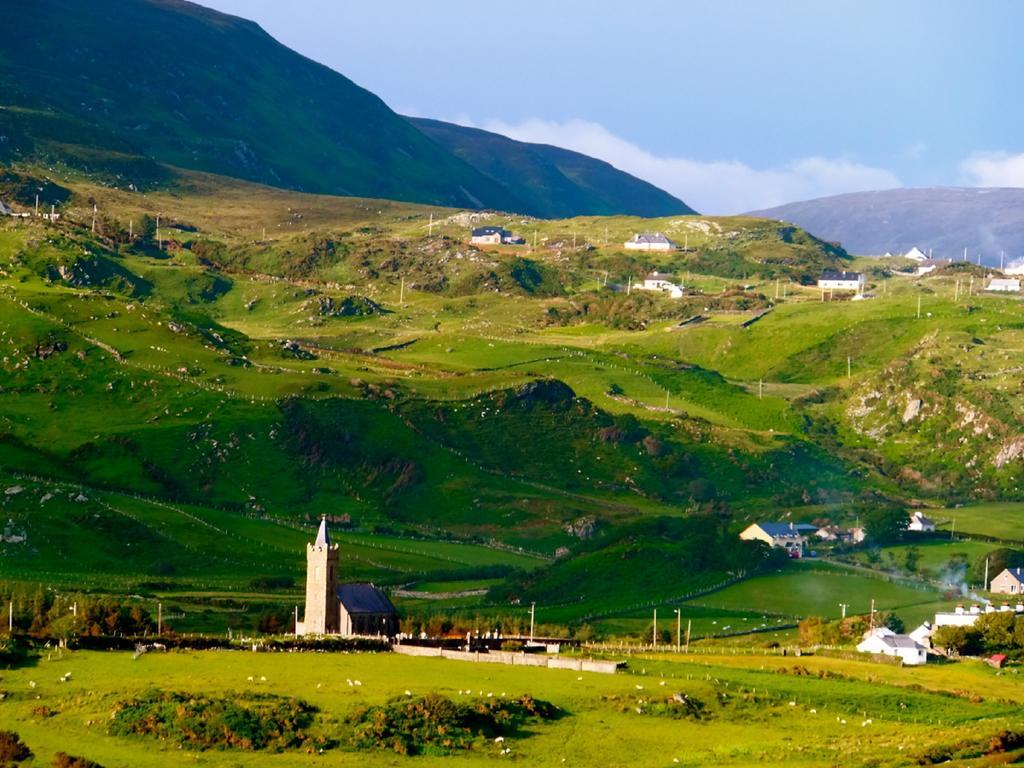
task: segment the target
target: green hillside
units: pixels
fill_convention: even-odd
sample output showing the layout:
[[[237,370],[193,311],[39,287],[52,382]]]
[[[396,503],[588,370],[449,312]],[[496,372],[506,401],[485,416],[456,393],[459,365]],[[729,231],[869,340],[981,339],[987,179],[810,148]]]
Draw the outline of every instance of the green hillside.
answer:
[[[660,216],[695,213],[686,204],[654,186],[621,171],[606,163],[578,153],[547,145],[519,142],[491,132],[423,118],[409,118],[410,122],[430,137],[475,168],[508,188],[516,197],[529,203],[522,213],[559,218],[577,215],[616,215]]]
[[[303,194],[152,164],[167,187],[142,193],[64,162],[45,168],[19,162],[0,171],[0,196],[29,211],[37,188],[62,219],[4,219],[0,232],[0,520],[30,543],[4,543],[5,576],[19,584],[45,583],[153,593],[182,602],[183,628],[236,627],[219,594],[249,594],[248,625],[298,599],[302,545],[318,515],[329,514],[345,540],[347,574],[408,591],[399,602],[413,615],[520,616],[523,600],[536,601],[552,623],[593,623],[600,632],[641,632],[651,600],[672,603],[742,576],[733,594],[761,596],[751,609],[710,599],[693,603],[702,633],[768,612],[792,623],[802,613],[766,585],[764,552],[736,541],[736,531],[754,519],[853,521],[871,507],[920,500],[939,506],[976,499],[1021,500],[1011,426],[1020,419],[1012,382],[1019,360],[1020,304],[1012,298],[957,294],[954,276],[892,277],[870,263],[872,301],[829,300],[807,285],[823,268],[850,264],[847,254],[793,227],[759,219],[681,216],[646,219],[623,216],[543,220],[375,200]],[[506,225],[528,240],[519,247],[476,248],[468,243],[469,228],[482,223]],[[629,252],[620,245],[636,231],[663,231],[683,247],[662,254]],[[654,268],[671,274],[688,290],[676,301],[635,287]],[[871,583],[848,575],[840,587],[870,596]],[[908,391],[923,401],[915,418],[903,420]],[[280,592],[250,586],[280,576],[291,580]],[[955,389],[943,370],[961,370]]]
[[[554,186],[535,176],[533,168],[520,162],[519,146],[507,140],[501,147],[508,159],[495,158],[505,171],[495,175],[478,154],[465,155],[423,133],[373,95],[338,73],[305,58],[275,41],[254,23],[180,0],[101,0],[86,6],[71,0],[48,0],[30,5],[16,4],[5,12],[6,34],[0,44],[0,160],[37,158],[47,163],[65,162],[124,187],[148,189],[168,182],[168,173],[152,161],[310,192],[416,201],[431,204],[497,209],[547,216],[581,213],[640,213],[690,212],[685,205],[663,192],[589,157],[558,151],[558,158],[543,160],[544,172],[558,176]]]

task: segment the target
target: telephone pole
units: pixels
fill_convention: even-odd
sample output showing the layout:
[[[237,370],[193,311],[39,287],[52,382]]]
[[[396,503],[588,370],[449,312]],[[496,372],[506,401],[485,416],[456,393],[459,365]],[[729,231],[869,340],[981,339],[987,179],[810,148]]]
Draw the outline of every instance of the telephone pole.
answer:
[[[653,611],[652,638],[652,647],[656,650],[657,642],[657,610],[656,607]]]
[[[158,636],[162,636],[162,603],[158,602]]]
[[[92,213],[91,232],[95,234],[96,228],[96,224],[97,206],[94,202]]]
[[[849,605],[845,603],[840,603],[839,606],[841,609],[841,619],[845,620],[847,613],[847,609]]]
[[[534,639],[535,617],[535,609],[536,603],[531,601],[530,618],[530,643],[533,644]]]
[[[433,223],[433,214],[431,213],[429,218],[428,231],[428,236],[432,236]]]
[[[692,619],[688,619],[687,627],[686,631],[685,640],[684,652],[688,654],[691,633]]]
[[[677,620],[676,625],[676,652],[679,653],[681,646],[681,609],[676,607],[675,611]]]

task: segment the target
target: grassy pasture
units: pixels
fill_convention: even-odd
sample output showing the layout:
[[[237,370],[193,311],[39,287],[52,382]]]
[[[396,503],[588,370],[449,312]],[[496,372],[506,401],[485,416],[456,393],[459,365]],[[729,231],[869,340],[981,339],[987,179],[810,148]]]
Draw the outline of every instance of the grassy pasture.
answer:
[[[892,610],[902,614],[909,610],[916,616],[923,609],[926,616],[931,608],[925,608],[941,597],[937,590],[921,585],[911,585],[904,582],[892,582],[876,576],[826,564],[794,564],[782,571],[746,580],[694,600],[692,604],[707,609],[725,609],[731,611],[760,611],[798,618],[810,616],[839,617],[841,613],[840,603],[846,603],[848,615],[869,614],[873,599],[877,610]]]
[[[969,534],[973,533],[1014,542],[1024,542],[1024,503],[1012,502],[991,502],[952,508],[932,510],[929,514],[934,516],[937,526],[943,530],[952,530],[955,522],[955,529],[957,533]]]
[[[321,709],[313,730],[324,735],[344,736],[343,716],[360,705],[379,704],[408,690],[415,695],[436,691],[457,699],[475,697],[530,694],[558,705],[567,716],[510,738],[506,743],[453,758],[463,765],[494,764],[502,747],[510,746],[512,759],[539,766],[664,764],[745,766],[861,764],[912,765],[925,749],[965,739],[983,740],[1014,723],[1024,689],[1014,676],[995,677],[994,672],[970,662],[943,669],[903,669],[862,661],[753,655],[635,658],[629,671],[615,676],[385,655],[259,654],[225,651],[149,654],[133,662],[130,653],[54,652],[31,666],[2,673],[0,683],[8,695],[0,704],[5,726],[16,730],[43,761],[59,749],[83,754],[111,768],[161,766],[172,760],[198,766],[308,765],[311,758],[324,765],[406,765],[410,760],[390,753],[355,753],[344,745],[314,757],[294,750],[275,755],[224,751],[193,752],[139,737],[115,737],[104,732],[114,702],[149,689],[214,694],[232,690],[301,697]],[[682,692],[706,702],[712,716],[703,721],[679,720],[643,714],[647,702]],[[795,661],[810,670],[827,669],[831,677],[783,675]],[[453,757],[415,757],[417,766],[450,765]],[[49,718],[31,714],[39,706],[54,712]],[[966,698],[972,692],[982,693],[977,702]],[[70,672],[69,683],[58,679]]]

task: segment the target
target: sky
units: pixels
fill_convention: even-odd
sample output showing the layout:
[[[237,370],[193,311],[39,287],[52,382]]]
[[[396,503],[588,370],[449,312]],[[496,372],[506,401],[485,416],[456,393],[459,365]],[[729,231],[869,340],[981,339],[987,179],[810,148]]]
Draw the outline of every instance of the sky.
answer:
[[[370,89],[399,113],[441,119],[496,131],[517,139],[554,144],[595,156],[671,192],[705,214],[736,213],[830,194],[905,186],[1024,186],[1024,103],[1020,87],[1024,50],[1017,39],[1024,26],[1024,2],[1009,1],[898,0],[513,0],[201,0],[201,4],[254,20],[279,41]]]

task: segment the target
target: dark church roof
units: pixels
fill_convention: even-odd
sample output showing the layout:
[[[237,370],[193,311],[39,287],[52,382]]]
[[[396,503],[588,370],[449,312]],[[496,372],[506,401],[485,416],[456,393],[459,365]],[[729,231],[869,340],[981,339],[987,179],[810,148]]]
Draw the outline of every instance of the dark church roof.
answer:
[[[383,591],[368,583],[351,583],[338,586],[338,599],[347,612],[351,614],[396,614],[396,609]]]

